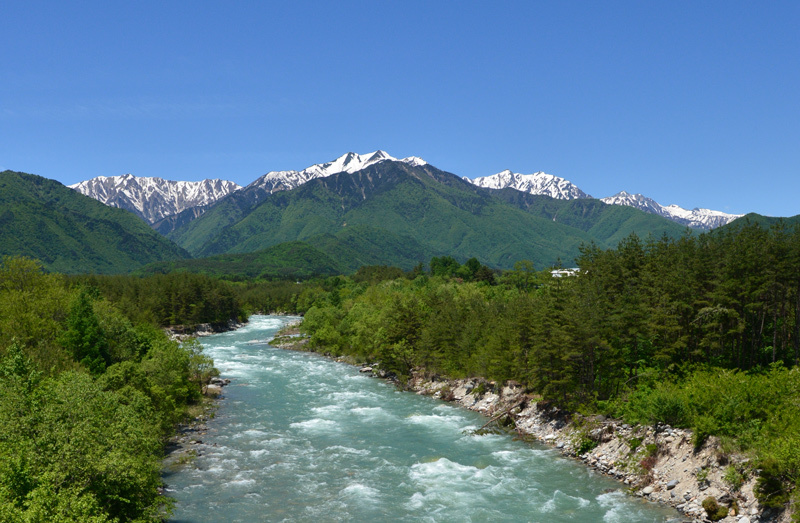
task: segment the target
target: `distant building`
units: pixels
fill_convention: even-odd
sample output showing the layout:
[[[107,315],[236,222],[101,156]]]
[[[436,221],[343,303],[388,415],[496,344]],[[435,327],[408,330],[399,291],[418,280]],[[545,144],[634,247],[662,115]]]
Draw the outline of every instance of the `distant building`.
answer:
[[[580,270],[579,268],[569,268],[567,269],[557,269],[551,270],[552,277],[557,278],[574,276],[578,274]]]

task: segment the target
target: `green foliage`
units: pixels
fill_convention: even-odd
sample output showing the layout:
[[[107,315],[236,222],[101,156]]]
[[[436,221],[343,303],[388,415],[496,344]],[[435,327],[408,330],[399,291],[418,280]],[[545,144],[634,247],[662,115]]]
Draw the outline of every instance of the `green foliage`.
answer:
[[[701,468],[696,474],[696,478],[699,484],[700,483],[704,483],[708,481],[709,470],[706,468]]]
[[[599,442],[584,435],[579,440],[576,451],[577,455],[582,455],[592,450],[598,446]]]
[[[635,453],[637,449],[638,449],[642,442],[641,438],[636,437],[629,439],[628,443],[630,450],[631,454]]]
[[[128,277],[95,277],[96,286],[86,285],[92,278],[77,280],[43,273],[38,263],[25,258],[5,258],[0,269],[0,461],[0,521],[146,522],[165,517],[171,501],[158,493],[163,443],[217,370],[195,341],[182,345],[170,339],[150,318],[158,317],[161,299],[151,299],[161,292],[176,292],[167,302],[184,310],[189,318],[211,317],[224,311],[238,311],[230,288],[199,278],[167,278],[144,280]],[[186,282],[189,294],[181,294],[176,287]]]
[[[151,421],[152,411],[147,402],[138,402],[112,391],[103,391],[87,374],[66,372],[55,378],[48,378],[31,388],[20,382],[3,380],[0,384],[0,507],[0,514],[12,507],[28,521],[142,521],[163,511],[167,503],[157,492],[160,481],[160,433]]]
[[[152,263],[136,271],[140,275],[166,274],[173,272],[186,272],[219,277],[235,281],[254,280],[303,280],[318,276],[329,276],[343,272],[340,264],[336,262],[326,253],[304,242],[294,241],[278,244],[266,249],[247,253],[225,254],[203,258],[169,261]]]
[[[108,344],[93,307],[93,293],[83,288],[70,309],[66,322],[66,329],[62,334],[60,338],[61,345],[72,354],[75,360],[79,362],[95,375],[101,374],[110,362]]]
[[[725,470],[723,476],[723,480],[730,485],[732,491],[737,491],[740,489],[747,479],[746,471],[742,468],[735,465],[729,465]]]
[[[201,274],[179,273],[157,274],[148,277],[114,276],[83,276],[70,278],[77,284],[98,289],[100,293],[114,303],[121,312],[136,323],[149,323],[161,326],[178,325],[194,325],[202,323],[224,324],[231,320],[237,321],[245,319],[245,313],[241,301],[237,296],[239,289],[236,285]]]
[[[718,504],[715,498],[710,496],[703,500],[702,505],[708,516],[711,521],[718,521],[724,518],[728,515],[728,508]]]
[[[163,237],[130,212],[110,207],[70,189],[55,181],[33,175],[10,171],[0,172],[0,255],[27,256],[39,259],[46,270],[64,273],[126,273],[149,262],[187,258],[187,253]]]

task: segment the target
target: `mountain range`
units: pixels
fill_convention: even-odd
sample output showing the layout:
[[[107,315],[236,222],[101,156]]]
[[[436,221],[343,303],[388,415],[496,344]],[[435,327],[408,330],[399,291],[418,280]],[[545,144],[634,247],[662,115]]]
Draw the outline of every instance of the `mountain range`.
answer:
[[[98,177],[69,186],[106,204],[130,210],[144,219],[160,232],[166,234],[201,215],[207,208],[218,200],[243,188],[234,183],[218,179],[195,182],[171,181],[158,178],[137,177],[127,174],[122,176]],[[248,189],[258,188],[269,194],[283,190],[291,190],[314,179],[326,177],[341,172],[353,173],[382,161],[400,161],[417,167],[428,163],[418,157],[407,157],[399,160],[380,150],[372,153],[362,155],[350,152],[330,162],[313,165],[302,170],[269,171],[248,185]],[[493,175],[465,180],[477,186],[496,190],[509,188],[536,195],[543,195],[562,200],[593,198],[568,180],[541,172],[522,174],[505,170]],[[623,191],[612,196],[599,199],[607,204],[628,206],[666,218],[682,225],[701,230],[709,230],[726,224],[741,216],[707,209],[684,209],[676,205],[664,206],[645,196]]]
[[[207,179],[195,182],[183,181],[171,181],[156,177],[136,177],[130,174],[119,176],[101,176],[74,184],[68,187],[110,206],[129,210],[152,225],[165,217],[178,214],[187,209],[196,208],[204,209],[221,198],[241,188],[233,182],[217,179]]]
[[[150,263],[148,271],[186,270],[241,277],[281,278],[353,272],[363,265],[391,265],[409,269],[436,256],[473,257],[493,268],[510,268],[519,260],[531,260],[537,268],[573,264],[583,245],[612,247],[631,234],[676,237],[686,233],[686,224],[701,228],[717,226],[729,218],[710,211],[695,216],[674,206],[664,207],[645,197],[620,193],[610,204],[586,194],[566,180],[543,173],[525,175],[506,171],[471,181],[441,170],[416,157],[397,159],[382,151],[364,155],[349,153],[331,161],[298,171],[271,171],[244,187],[221,180],[181,182],[131,176],[100,177],[73,185],[74,191],[55,181],[23,173],[3,172],[0,254],[23,254],[41,259],[47,269],[62,272],[130,272]],[[631,205],[647,208],[646,213]]]
[[[219,201],[198,218],[184,224],[166,235],[196,257],[259,251],[287,241],[304,241],[328,253],[337,252],[336,259],[359,264],[389,263],[407,268],[434,256],[449,255],[465,259],[473,256],[491,267],[508,268],[521,259],[529,259],[539,266],[573,262],[582,245],[594,242],[602,247],[614,245],[630,233],[679,236],[684,228],[658,216],[649,215],[628,207],[612,206],[593,199],[557,200],[547,196],[527,194],[513,189],[492,190],[480,187],[419,160],[381,159],[361,168],[333,173],[329,171],[290,190],[276,190],[257,181]]]
[[[742,216],[713,210],[696,208],[691,210],[684,209],[676,205],[663,206],[654,200],[640,194],[632,194],[622,191],[612,196],[601,198],[602,202],[611,205],[621,205],[633,207],[648,213],[655,214],[694,229],[709,230],[729,223]],[[570,182],[562,178],[540,172],[532,174],[524,174],[514,173],[508,169],[499,173],[489,176],[466,180],[480,186],[495,189],[512,188],[523,192],[546,195],[558,199],[566,199],[593,198]]]

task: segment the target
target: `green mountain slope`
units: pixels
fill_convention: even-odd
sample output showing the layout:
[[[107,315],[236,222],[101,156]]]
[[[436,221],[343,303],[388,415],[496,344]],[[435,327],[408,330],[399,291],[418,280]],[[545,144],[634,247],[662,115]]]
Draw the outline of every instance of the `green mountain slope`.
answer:
[[[530,259],[539,265],[550,265],[560,256],[571,258],[577,255],[580,244],[591,241],[591,236],[581,231],[537,217],[508,205],[485,190],[474,186],[453,175],[428,166],[416,167],[397,162],[384,162],[355,173],[344,173],[311,181],[291,191],[284,191],[249,201],[260,200],[242,219],[227,225],[221,225],[233,215],[243,210],[249,195],[232,195],[210,209],[204,215],[190,223],[190,227],[178,241],[196,255],[205,256],[227,252],[250,252],[288,241],[303,240],[326,234],[336,236],[347,227],[364,226],[385,230],[384,234],[413,239],[424,258],[415,261],[425,261],[431,255],[446,254],[465,259],[474,256],[490,266],[507,267],[519,259]],[[201,237],[201,231],[220,231],[209,237]]]
[[[152,263],[136,271],[137,274],[169,273],[174,271],[200,273],[231,279],[305,279],[311,277],[354,273],[364,265],[394,265],[409,270],[421,260],[430,259],[434,254],[417,244],[414,239],[395,235],[385,230],[364,226],[345,227],[336,234],[324,234],[312,237],[305,242],[295,241],[281,243],[263,250],[247,253],[224,254],[201,258]]]
[[[544,197],[540,202],[523,200],[515,203],[511,197],[475,186],[454,175],[428,166],[413,166],[399,162],[385,161],[355,173],[343,173],[313,180],[293,190],[270,194],[255,188],[244,189],[219,202],[197,219],[175,230],[170,236],[196,256],[263,250],[279,243],[300,240],[320,248],[342,265],[385,263],[408,267],[419,261],[446,254],[463,259],[474,257],[492,267],[507,268],[520,259],[529,259],[542,268],[560,261],[571,265],[582,244],[594,242],[603,247],[614,244],[631,232],[678,235],[684,229],[668,221],[633,209],[606,205],[598,201],[559,201]]]
[[[659,237],[665,234],[671,237],[677,237],[690,229],[656,215],[643,212],[631,207],[619,205],[609,205],[597,199],[592,198],[568,200],[557,200],[546,196],[529,194],[508,188],[496,191],[499,197],[511,204],[535,215],[574,227],[590,234],[598,241],[613,247],[633,232],[641,236],[652,234]]]
[[[184,250],[161,236],[136,216],[126,211],[110,207],[70,189],[58,182],[35,175],[4,170],[0,175],[0,255],[23,255],[39,259],[47,270],[66,273],[125,273],[152,261],[179,259],[189,256]]]
[[[779,223],[782,223],[788,226],[792,226],[800,223],[800,215],[796,215],[791,217],[771,217],[762,215],[755,213],[749,213],[723,226],[718,228],[718,230],[737,230],[748,224],[756,224],[765,229],[767,229]]]

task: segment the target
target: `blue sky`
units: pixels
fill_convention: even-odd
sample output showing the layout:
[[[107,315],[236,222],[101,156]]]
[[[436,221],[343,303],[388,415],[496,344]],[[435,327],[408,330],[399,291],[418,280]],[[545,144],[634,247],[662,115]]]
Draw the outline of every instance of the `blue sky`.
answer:
[[[364,153],[382,149],[397,157],[420,156],[443,170],[470,177],[489,175],[507,168],[524,173],[543,171],[568,179],[597,198],[623,190],[642,193],[666,204],[783,216],[800,213],[800,2],[678,1],[457,2],[408,0],[363,2],[4,2],[0,33],[0,168],[31,172],[68,184],[101,175],[131,174],[181,180],[224,178],[244,185],[269,170],[298,169],[333,159],[349,151]]]

